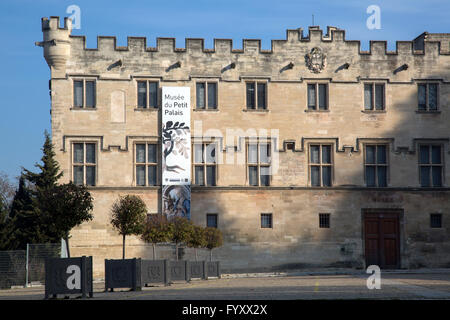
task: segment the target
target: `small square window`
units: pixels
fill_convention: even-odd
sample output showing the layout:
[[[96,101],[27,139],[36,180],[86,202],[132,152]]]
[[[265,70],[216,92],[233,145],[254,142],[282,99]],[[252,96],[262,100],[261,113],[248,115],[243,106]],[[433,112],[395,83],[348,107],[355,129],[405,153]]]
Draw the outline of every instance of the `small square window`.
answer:
[[[319,214],[319,228],[330,228],[330,214],[326,213],[323,213]]]
[[[272,228],[272,214],[261,214],[261,228]]]
[[[206,217],[207,227],[217,228],[218,226],[218,215],[216,214],[207,214]]]
[[[430,214],[430,227],[433,228],[442,228],[442,214]]]

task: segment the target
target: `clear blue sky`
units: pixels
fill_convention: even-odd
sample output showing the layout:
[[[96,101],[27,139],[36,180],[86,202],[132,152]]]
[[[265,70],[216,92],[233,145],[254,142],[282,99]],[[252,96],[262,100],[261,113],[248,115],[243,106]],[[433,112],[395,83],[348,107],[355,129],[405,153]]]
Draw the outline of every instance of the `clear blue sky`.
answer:
[[[285,29],[302,27],[306,30],[312,23],[312,13],[315,17],[315,24],[326,30],[327,25],[345,29],[347,40],[361,40],[363,50],[368,48],[369,40],[387,40],[389,50],[395,50],[395,40],[411,40],[424,31],[433,32],[450,32],[450,0],[428,0],[424,1],[404,0],[379,1],[375,0],[310,0],[260,0],[256,1],[234,0],[182,0],[148,1],[42,0],[0,0],[0,32],[3,46],[0,50],[2,76],[0,80],[1,99],[0,134],[0,169],[12,178],[20,174],[21,166],[34,170],[34,164],[40,160],[45,128],[50,132],[50,101],[48,91],[49,69],[43,57],[42,48],[34,46],[35,41],[42,41],[41,17],[58,16],[70,16],[65,12],[69,5],[78,5],[81,10],[81,29],[72,31],[74,35],[86,35],[88,47],[96,47],[96,35],[109,35],[118,37],[118,45],[126,45],[126,36],[146,36],[148,46],[154,46],[158,37],[177,37],[177,47],[184,47],[186,37],[204,37],[206,48],[212,48],[214,38],[232,38],[235,48],[242,48],[242,38],[257,38],[262,40],[263,49],[270,49],[270,39],[285,39]],[[381,30],[369,30],[366,26],[366,20],[370,15],[366,13],[367,6],[377,4],[381,10]]]

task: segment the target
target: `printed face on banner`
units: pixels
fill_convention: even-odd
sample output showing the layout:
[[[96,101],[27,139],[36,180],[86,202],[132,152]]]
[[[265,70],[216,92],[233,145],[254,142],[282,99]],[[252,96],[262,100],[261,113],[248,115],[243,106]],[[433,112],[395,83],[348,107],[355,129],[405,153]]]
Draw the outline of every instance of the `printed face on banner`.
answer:
[[[190,87],[163,87],[162,90],[162,185],[191,185],[191,141],[190,118]]]

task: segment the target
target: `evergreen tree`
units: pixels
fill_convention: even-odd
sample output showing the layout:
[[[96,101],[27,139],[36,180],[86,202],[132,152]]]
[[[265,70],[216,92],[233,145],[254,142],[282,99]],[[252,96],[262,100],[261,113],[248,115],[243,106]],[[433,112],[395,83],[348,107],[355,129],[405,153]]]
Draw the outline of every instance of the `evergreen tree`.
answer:
[[[11,250],[25,249],[27,243],[36,243],[45,242],[47,239],[41,229],[41,222],[33,206],[33,200],[31,190],[27,187],[24,175],[21,175],[19,182],[19,186],[14,196],[9,217],[9,222],[13,226],[8,247]]]
[[[64,174],[60,170],[59,164],[55,159],[55,154],[49,133],[45,130],[45,141],[42,149],[43,153],[41,160],[42,164],[35,163],[35,167],[40,169],[40,173],[35,173],[28,170],[24,168],[24,174],[26,179],[32,183],[35,187],[37,193],[53,188],[56,184],[57,180]]]
[[[11,220],[8,215],[8,211],[4,202],[0,198],[0,250],[8,250],[11,236],[12,229]]]
[[[54,189],[57,185],[57,181],[63,174],[60,170],[59,164],[55,159],[55,154],[51,140],[51,139],[47,131],[45,131],[45,141],[42,149],[43,153],[41,160],[42,164],[36,163],[35,165],[41,172],[35,173],[23,168],[24,171],[23,176],[33,185],[32,196],[32,210],[37,223],[38,223],[38,234],[33,238],[43,241],[56,243],[60,241],[58,234],[48,223],[51,223],[54,209],[53,202],[51,195]]]

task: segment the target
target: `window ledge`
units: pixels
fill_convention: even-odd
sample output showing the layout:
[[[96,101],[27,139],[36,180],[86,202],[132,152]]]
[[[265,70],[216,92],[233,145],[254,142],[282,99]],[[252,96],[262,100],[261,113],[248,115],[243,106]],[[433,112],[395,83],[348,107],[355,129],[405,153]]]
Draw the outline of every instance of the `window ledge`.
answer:
[[[138,108],[134,108],[134,111],[141,111],[146,112],[159,111],[159,110],[158,106],[157,108],[152,107],[150,108],[144,108],[140,107],[142,108],[136,107]]]
[[[70,107],[70,110],[83,111],[96,111],[97,109],[97,107]]]
[[[259,113],[257,112],[265,113],[271,111],[268,109],[248,109],[246,108],[241,111],[246,112],[254,112]]]
[[[311,113],[329,113],[330,111],[329,109],[323,110],[307,109],[305,109],[304,112]]]
[[[387,113],[387,111],[385,110],[361,110],[362,113],[374,114],[378,113],[382,114],[383,113]]]
[[[219,109],[217,108],[213,109],[201,108],[195,108],[191,110],[194,110],[192,111],[199,112],[219,112]]]
[[[439,110],[416,110],[416,113],[421,114],[439,114],[442,112]]]

